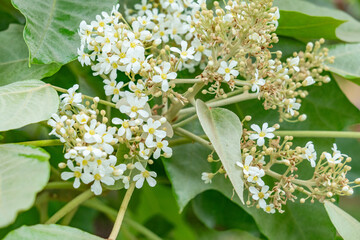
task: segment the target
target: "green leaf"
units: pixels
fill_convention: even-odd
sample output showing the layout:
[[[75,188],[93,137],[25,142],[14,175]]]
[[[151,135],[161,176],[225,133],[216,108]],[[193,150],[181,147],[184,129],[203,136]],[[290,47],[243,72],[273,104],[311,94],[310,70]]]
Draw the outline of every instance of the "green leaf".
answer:
[[[325,7],[322,7],[306,1],[299,0],[295,1],[291,0],[275,0],[274,5],[279,7],[280,11],[280,15],[278,32],[280,35],[289,36],[301,39],[314,39],[322,37],[333,40],[341,40],[347,42],[360,42],[360,23],[348,14],[342,11]],[[337,21],[345,21],[347,21],[336,28]],[[307,32],[307,29],[303,29],[304,24],[308,26],[310,32]],[[326,21],[320,20],[323,18],[328,19],[329,23],[327,26]],[[297,27],[298,31],[294,31]]]
[[[260,238],[257,238],[247,232],[238,230],[229,230],[227,231],[215,232],[215,231],[208,233],[207,233],[200,237],[200,240],[217,240],[221,239],[232,240],[257,240]]]
[[[11,129],[19,128],[26,125],[49,119],[53,113],[56,113],[59,105],[59,98],[57,92],[50,86],[38,80],[27,80],[17,82],[4,86],[0,87],[0,105],[2,106],[0,109],[0,131],[5,131]]]
[[[360,222],[359,222],[350,215],[337,206],[332,203],[328,201],[325,201],[325,208],[331,220],[338,232],[343,238],[345,240],[354,240],[359,239],[360,233]]]
[[[212,109],[210,110],[204,102],[198,99],[196,102],[196,108],[198,117],[200,121],[201,125],[212,144],[221,161],[237,194],[242,202],[244,203],[243,196],[243,189],[244,185],[243,178],[243,174],[241,169],[236,167],[236,162],[241,160],[241,151],[240,142],[242,135],[242,125],[238,117],[232,112],[226,109],[218,108]]]
[[[76,50],[80,45],[80,39],[77,33],[79,25],[82,20],[89,22],[95,20],[95,16],[103,11],[109,12],[117,2],[116,0],[106,0],[102,1],[94,0],[75,0],[71,1],[65,0],[13,0],[13,5],[26,17],[26,25],[24,31],[24,38],[29,48],[30,54],[30,59],[31,63],[46,64],[54,62],[64,64],[73,60],[78,55]]]
[[[39,148],[14,144],[5,144],[0,146],[0,153],[1,151],[0,161],[0,228],[8,225],[14,221],[18,212],[29,209],[33,204],[37,193],[48,183],[50,167],[48,160],[50,156],[47,152]]]
[[[0,42],[2,43],[0,46],[0,52],[3,54],[0,54],[0,86],[3,85],[9,84],[13,82],[29,79],[41,79],[50,76],[59,70],[60,66],[56,64],[42,65],[34,64],[29,67],[28,58],[28,50],[23,38],[23,31],[24,27],[20,25],[16,24],[11,24],[7,30],[0,32]]]
[[[104,239],[96,236],[72,227],[57,225],[53,224],[49,225],[43,225],[39,224],[34,226],[24,226],[16,230],[9,233],[3,240],[20,240],[18,239],[25,240],[66,240],[99,240]]]
[[[335,56],[335,60],[333,64],[328,64],[330,71],[342,76],[348,79],[360,79],[360,44],[358,43],[356,44],[338,44],[329,46],[329,56]],[[360,81],[357,81],[357,84],[360,84]]]

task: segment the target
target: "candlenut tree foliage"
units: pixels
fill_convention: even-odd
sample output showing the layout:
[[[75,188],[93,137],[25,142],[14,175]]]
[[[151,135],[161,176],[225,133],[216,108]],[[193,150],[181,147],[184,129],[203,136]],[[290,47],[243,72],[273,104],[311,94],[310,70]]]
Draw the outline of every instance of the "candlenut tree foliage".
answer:
[[[183,0],[145,0],[133,2],[100,1],[35,1],[14,0],[1,7],[4,17],[0,37],[2,41],[0,63],[0,129],[1,133],[0,186],[0,235],[6,239],[166,239],[335,239],[337,233],[344,239],[358,239],[360,223],[336,205],[339,199],[354,198],[360,185],[358,149],[360,134],[350,127],[360,122],[360,113],[341,91],[335,79],[359,84],[360,23],[342,11],[318,6],[306,1],[276,0],[227,1]]]

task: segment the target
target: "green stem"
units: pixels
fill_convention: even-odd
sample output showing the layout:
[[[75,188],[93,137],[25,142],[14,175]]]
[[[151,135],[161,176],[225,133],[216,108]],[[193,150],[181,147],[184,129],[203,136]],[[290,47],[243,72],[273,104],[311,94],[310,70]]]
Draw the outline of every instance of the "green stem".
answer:
[[[179,127],[175,129],[175,133],[177,134],[188,138],[203,145],[212,150],[214,150],[214,149],[210,142],[188,131]]]
[[[102,100],[100,99],[99,103],[101,104],[115,108],[116,108],[116,104],[112,103],[108,101]],[[61,88],[56,86],[50,85],[52,87],[57,91],[59,92],[66,93],[67,93],[67,89]],[[82,94],[82,96],[86,99],[92,100],[95,98],[87,95]]]
[[[173,128],[174,129],[180,127],[181,127],[194,120],[198,118],[197,114],[194,114],[194,115],[186,119],[182,120],[182,121],[177,123],[172,126]]]
[[[87,201],[82,205],[95,209],[103,213],[111,220],[115,222],[117,214],[116,210],[104,204],[104,203],[97,199],[91,199]],[[161,238],[159,237],[154,233],[145,227],[135,221],[132,220],[126,217],[125,219],[124,217],[124,223],[125,223],[132,227],[140,233],[142,234],[150,240],[161,240]]]
[[[308,180],[307,180],[294,179],[290,181],[295,184],[305,186],[309,188],[310,188],[315,185],[315,183],[312,179]],[[269,169],[265,169],[266,176],[267,175],[268,175],[278,180],[281,180],[283,177],[283,175],[277,173]]]
[[[61,181],[57,182],[50,182],[45,186],[44,190],[53,190],[64,189],[68,189],[75,190],[73,186],[73,183],[69,182]],[[82,189],[81,186],[78,190]]]
[[[109,237],[108,240],[116,240],[117,237],[121,227],[128,205],[132,195],[135,188],[135,182],[133,182],[132,184],[131,182],[129,189],[127,190],[121,205],[114,224],[113,228]]]
[[[223,99],[216,101],[208,102],[206,103],[208,107],[218,107],[232,104],[237,103],[243,101],[254,99],[258,97],[257,94],[247,93],[248,92],[245,93],[224,99]],[[188,107],[190,108],[183,109],[179,111],[180,116],[181,115],[184,115],[192,113],[195,113],[196,111],[195,107]]]
[[[90,189],[82,193],[68,203],[45,222],[45,224],[54,224],[60,220],[60,219],[87,200],[94,196]]]
[[[68,225],[72,222],[71,221],[75,215],[78,209],[78,207],[76,207],[66,215],[65,216],[60,223],[62,225]]]
[[[191,143],[193,142],[193,140],[188,138],[183,137],[185,138],[180,138],[172,140],[169,140],[169,145],[170,147],[174,147],[180,145]],[[205,135],[200,135],[202,136],[198,136],[206,140],[208,140],[208,137]]]
[[[170,80],[169,84],[175,83],[176,84],[192,84],[197,83],[203,81],[200,79],[176,79],[171,81]]]
[[[63,145],[60,140],[56,139],[49,139],[47,140],[37,140],[33,141],[17,142],[13,144],[16,144],[29,145],[41,147],[52,146],[58,146]]]
[[[309,137],[328,138],[351,138],[360,139],[360,132],[356,132],[338,131],[277,131],[276,130],[275,135],[280,136],[284,136],[303,137]]]

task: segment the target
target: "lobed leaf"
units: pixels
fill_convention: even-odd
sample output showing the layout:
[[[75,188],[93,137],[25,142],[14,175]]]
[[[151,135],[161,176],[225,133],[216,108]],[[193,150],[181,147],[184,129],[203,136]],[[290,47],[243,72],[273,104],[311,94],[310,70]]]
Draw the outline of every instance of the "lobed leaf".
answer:
[[[83,19],[89,24],[91,20],[95,20],[95,16],[103,11],[109,12],[117,2],[116,0],[105,0],[101,1],[95,0],[89,0],[85,1],[81,0],[34,0],[30,1],[26,0],[12,0],[13,5],[26,17],[26,25],[24,31],[24,38],[29,48],[30,54],[30,62],[41,64],[57,63],[64,64],[75,59],[77,53],[77,49],[80,45],[80,39],[77,33],[80,23]]]
[[[0,228],[8,225],[14,221],[18,212],[29,209],[33,205],[37,193],[47,184],[50,173],[50,165],[48,161],[50,155],[45,151],[39,148],[14,144],[4,144],[0,146],[0,205]]]
[[[242,125],[238,117],[232,112],[226,109],[219,108],[209,109],[205,103],[199,99],[196,102],[196,111],[202,127],[207,135],[220,159],[233,186],[242,203],[244,203],[243,196],[243,189],[244,185],[243,178],[243,173],[241,169],[236,166],[236,162],[241,160],[241,151],[240,142],[242,135]]]
[[[0,87],[0,131],[6,131],[6,130],[19,128],[29,124],[49,119],[53,113],[56,113],[59,105],[59,98],[57,93],[53,88],[39,80],[28,80],[16,82],[5,86]]]
[[[56,64],[41,65],[37,64],[32,64],[30,68],[29,63],[29,55],[28,50],[23,38],[23,31],[24,27],[20,25],[16,24],[11,24],[7,30],[0,32],[0,42],[3,44],[0,44],[0,86],[3,85],[9,84],[13,82],[20,81],[28,79],[41,79],[52,75],[60,69],[60,65]]]
[[[331,220],[341,237],[345,240],[354,240],[359,239],[360,233],[360,222],[359,222],[354,218],[350,215],[337,206],[332,203],[328,201],[325,201],[324,205],[327,212]]]
[[[66,226],[56,225],[55,224],[47,225],[38,224],[33,226],[24,226],[9,233],[3,240],[35,240],[39,239],[48,240],[98,240],[104,239],[88,233],[78,229]]]

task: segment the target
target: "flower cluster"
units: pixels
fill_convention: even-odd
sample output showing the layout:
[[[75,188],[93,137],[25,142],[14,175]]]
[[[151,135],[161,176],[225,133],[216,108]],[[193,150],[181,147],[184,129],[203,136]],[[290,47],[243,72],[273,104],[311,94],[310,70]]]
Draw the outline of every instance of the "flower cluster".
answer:
[[[295,190],[307,197],[300,198],[300,203],[304,203],[307,199],[311,199],[312,204],[316,198],[321,202],[327,199],[335,202],[334,195],[353,195],[353,190],[360,182],[360,178],[352,182],[346,176],[347,172],[351,170],[351,167],[347,165],[352,159],[346,155],[341,153],[337,148],[336,144],[333,144],[332,153],[323,152],[318,160],[314,144],[310,141],[303,147],[298,146],[293,149],[292,136],[285,136],[283,140],[279,137],[275,138],[274,131],[279,128],[278,123],[269,128],[268,123],[264,123],[261,128],[255,124],[250,125],[252,130],[244,129],[244,133],[241,146],[242,150],[242,161],[236,162],[236,166],[242,169],[244,177],[245,186],[249,191],[247,205],[255,205],[268,213],[275,213],[276,208],[280,213],[283,212],[282,207],[288,200],[292,201],[296,200]],[[305,159],[314,170],[313,177],[307,180],[301,180],[296,172],[299,166]],[[212,178],[219,173],[226,173],[221,166],[218,172],[212,173],[202,173],[202,179],[207,183],[211,183]],[[276,165],[283,165],[287,168],[282,175],[270,169]],[[274,178],[276,182],[266,184],[262,177],[267,176]]]
[[[157,121],[158,116],[152,116],[146,102],[147,98],[133,96],[129,92],[125,92],[129,97],[123,99],[127,102],[123,104],[118,102],[121,111],[128,114],[131,119],[125,119],[113,118],[111,123],[122,126],[120,128],[108,126],[108,119],[104,110],[98,111],[97,106],[99,99],[94,97],[91,107],[89,100],[83,105],[83,97],[81,93],[75,93],[79,86],[76,85],[60,96],[61,101],[59,113],[52,116],[48,123],[53,129],[50,134],[59,137],[61,141],[65,144],[65,158],[68,162],[59,164],[60,168],[68,167],[71,172],[63,172],[61,175],[62,179],[67,180],[75,177],[74,188],[79,188],[81,181],[85,184],[92,183],[91,190],[97,195],[102,194],[102,184],[110,186],[115,184],[115,181],[119,180],[123,183],[125,188],[128,188],[131,180],[136,181],[136,188],[142,188],[145,178],[149,185],[153,187],[156,183],[156,173],[145,169],[146,164],[153,162],[149,159],[153,153],[153,158],[157,159],[162,155],[165,157],[170,157],[173,151],[168,147],[168,143],[164,138],[171,133],[171,126],[168,126],[165,118],[161,118]],[[120,143],[121,146],[125,144],[130,151],[126,156],[115,155],[115,147],[121,147],[116,143]],[[97,120],[101,117],[101,121]]]

